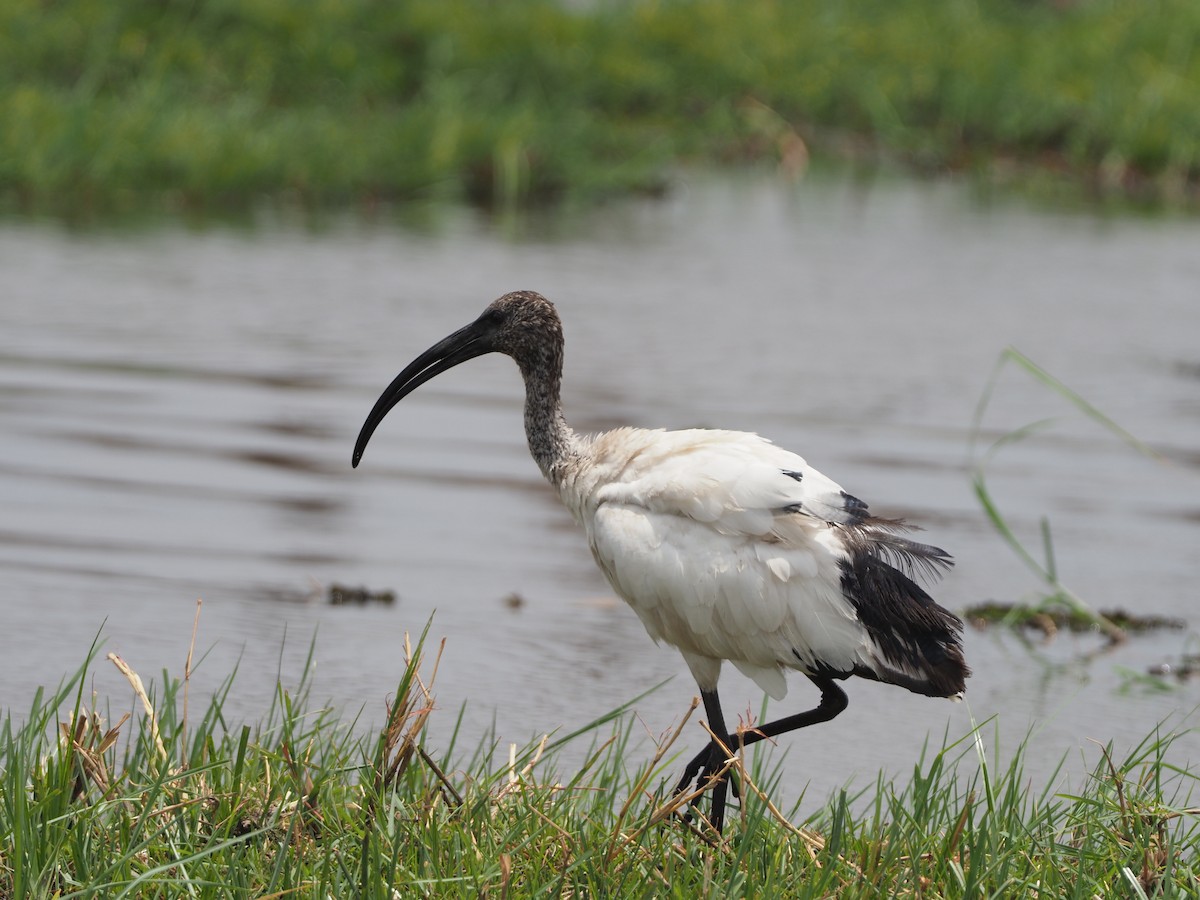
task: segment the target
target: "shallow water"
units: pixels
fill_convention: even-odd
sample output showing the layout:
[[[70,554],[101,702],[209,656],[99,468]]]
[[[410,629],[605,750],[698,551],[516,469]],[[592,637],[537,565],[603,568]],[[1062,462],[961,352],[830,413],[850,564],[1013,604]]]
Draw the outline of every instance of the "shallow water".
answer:
[[[80,664],[96,633],[146,678],[182,673],[196,597],[204,600],[198,644],[207,651],[192,691],[212,689],[238,664],[229,714],[256,721],[266,712],[277,673],[294,686],[315,632],[315,696],[376,724],[404,666],[400,642],[436,612],[431,634],[448,638],[437,681],[433,741],[445,740],[464,701],[468,746],[493,724],[502,743],[581,725],[668,677],[674,680],[636,705],[650,733],[667,730],[696,691],[675,651],[655,647],[596,572],[581,535],[541,480],[523,444],[520,379],[509,360],[487,357],[442,376],[406,400],[380,427],[358,471],[348,465],[355,434],[377,395],[403,365],[508,289],[532,287],[555,299],[566,323],[566,410],[576,428],[718,426],[758,431],[802,455],[882,514],[907,516],[959,563],[933,593],[950,608],[1029,597],[1039,585],[989,527],[969,484],[970,421],[1001,349],[1015,345],[1164,455],[1165,462],[1141,457],[1014,367],[1001,376],[984,424],[986,439],[1051,416],[1051,428],[1000,452],[989,469],[995,497],[1021,536],[1037,549],[1039,521],[1050,521],[1060,576],[1092,605],[1187,618],[1188,630],[1140,638],[1086,663],[1096,638],[1068,636],[1032,649],[1001,633],[968,631],[969,703],[947,704],[868,682],[849,682],[850,709],[834,723],[780,740],[788,751],[784,804],[886,771],[907,772],[922,747],[996,715],[1002,756],[1029,734],[1031,771],[1069,755],[1066,776],[1076,779],[1099,758],[1091,739],[1127,746],[1159,724],[1195,726],[1200,681],[1160,693],[1127,677],[1196,647],[1195,588],[1200,527],[1200,222],[1034,211],[1019,203],[984,203],[956,184],[693,178],[664,200],[623,202],[590,214],[535,217],[512,227],[465,210],[442,210],[418,227],[348,217],[306,226],[267,217],[251,225],[76,231],[31,221],[0,224],[0,609],[0,705],[20,715],[38,685],[52,685]],[[395,606],[329,607],[323,594],[332,581],[397,591]],[[726,673],[722,691],[728,717],[760,710],[761,694],[735,672]],[[90,683],[119,709],[131,702],[119,675],[99,662]],[[815,691],[799,677],[779,713],[811,703]],[[1192,732],[1175,745],[1181,765],[1200,756],[1200,736]]]

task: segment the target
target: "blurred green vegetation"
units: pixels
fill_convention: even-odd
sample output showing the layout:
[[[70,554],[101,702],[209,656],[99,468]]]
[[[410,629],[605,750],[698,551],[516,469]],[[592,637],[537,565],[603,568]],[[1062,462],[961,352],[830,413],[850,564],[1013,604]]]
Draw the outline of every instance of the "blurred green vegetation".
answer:
[[[267,195],[296,194],[309,203],[440,197],[508,205],[660,187],[672,166],[766,160],[799,170],[808,153],[896,158],[923,170],[972,170],[993,177],[1049,171],[1098,190],[1193,204],[1200,191],[1200,5],[1188,0],[1100,0],[1053,3],[1030,0],[662,0],[563,4],[540,0],[8,0],[0,6],[0,191],[12,205],[98,208],[139,205],[166,197],[180,204],[247,203]]]

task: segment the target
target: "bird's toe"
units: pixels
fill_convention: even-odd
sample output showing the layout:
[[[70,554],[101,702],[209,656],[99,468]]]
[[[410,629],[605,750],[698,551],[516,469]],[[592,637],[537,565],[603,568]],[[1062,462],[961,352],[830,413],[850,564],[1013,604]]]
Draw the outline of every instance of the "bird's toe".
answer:
[[[732,777],[727,765],[726,751],[714,740],[689,762],[674,792],[675,797],[693,791],[710,793],[710,805],[707,821],[719,834],[723,827],[728,795],[731,788],[735,799],[740,801],[741,795],[737,779]],[[685,823],[692,820],[691,805],[694,799],[679,812]]]

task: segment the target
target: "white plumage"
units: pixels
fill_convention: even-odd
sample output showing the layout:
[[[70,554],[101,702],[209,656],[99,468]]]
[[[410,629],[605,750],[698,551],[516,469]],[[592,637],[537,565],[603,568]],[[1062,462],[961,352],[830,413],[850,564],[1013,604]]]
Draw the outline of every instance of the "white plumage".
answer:
[[[416,387],[457,364],[488,352],[504,352],[518,363],[526,384],[525,427],[532,456],[586,533],[594,558],[616,592],[631,606],[652,638],[678,648],[698,683],[715,738],[689,764],[676,790],[684,791],[694,778],[714,784],[710,822],[721,829],[728,785],[725,748],[732,748],[716,689],[723,661],[729,661],[778,701],[787,695],[786,669],[802,671],[822,692],[817,708],[762,725],[740,737],[742,745],[833,718],[846,707],[846,695],[834,682],[855,674],[932,696],[957,697],[968,675],[959,640],[961,622],[911,581],[914,568],[930,573],[951,563],[944,551],[908,540],[903,523],[871,517],[866,505],[795,455],[754,434],[716,430],[669,431],[622,428],[591,437],[578,436],[563,420],[560,401],[563,344],[561,324],[552,304],[534,292],[515,292],[493,302],[477,320],[427,350],[402,371],[380,397],[360,432],[352,460],[356,466],[372,433],[389,410]]]
[[[592,463],[559,487],[564,503],[585,528],[593,554],[615,591],[633,607],[652,638],[679,648],[702,690],[715,690],[721,660],[729,660],[777,701],[788,692],[781,668],[812,669],[819,660],[841,672],[872,664],[875,655],[866,632],[840,588],[839,561],[848,557],[831,523],[846,518],[840,508],[842,489],[796,456],[753,434],[711,430],[665,431],[621,429],[598,436],[590,445]],[[801,480],[782,474],[786,470],[802,475]]]

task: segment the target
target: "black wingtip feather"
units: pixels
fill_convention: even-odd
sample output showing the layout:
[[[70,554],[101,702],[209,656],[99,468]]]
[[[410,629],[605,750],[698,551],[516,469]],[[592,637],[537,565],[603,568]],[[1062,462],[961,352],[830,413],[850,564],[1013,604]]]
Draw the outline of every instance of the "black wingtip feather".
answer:
[[[884,519],[872,517],[845,531],[848,549],[852,556],[859,555],[870,556],[898,569],[911,578],[921,577],[935,582],[954,565],[953,557],[941,548],[909,539],[895,532],[911,532],[919,529],[899,519]]]
[[[960,637],[963,625],[959,618],[939,605],[904,573],[885,561],[876,542],[870,549],[857,548],[842,564],[842,591],[851,602],[879,654],[878,666],[871,670],[856,669],[856,674],[899,685],[917,693],[941,697],[953,697],[964,691],[970,672],[964,658]],[[922,545],[904,548],[903,554],[915,560],[930,560],[932,564],[942,564],[950,558],[942,551]]]

